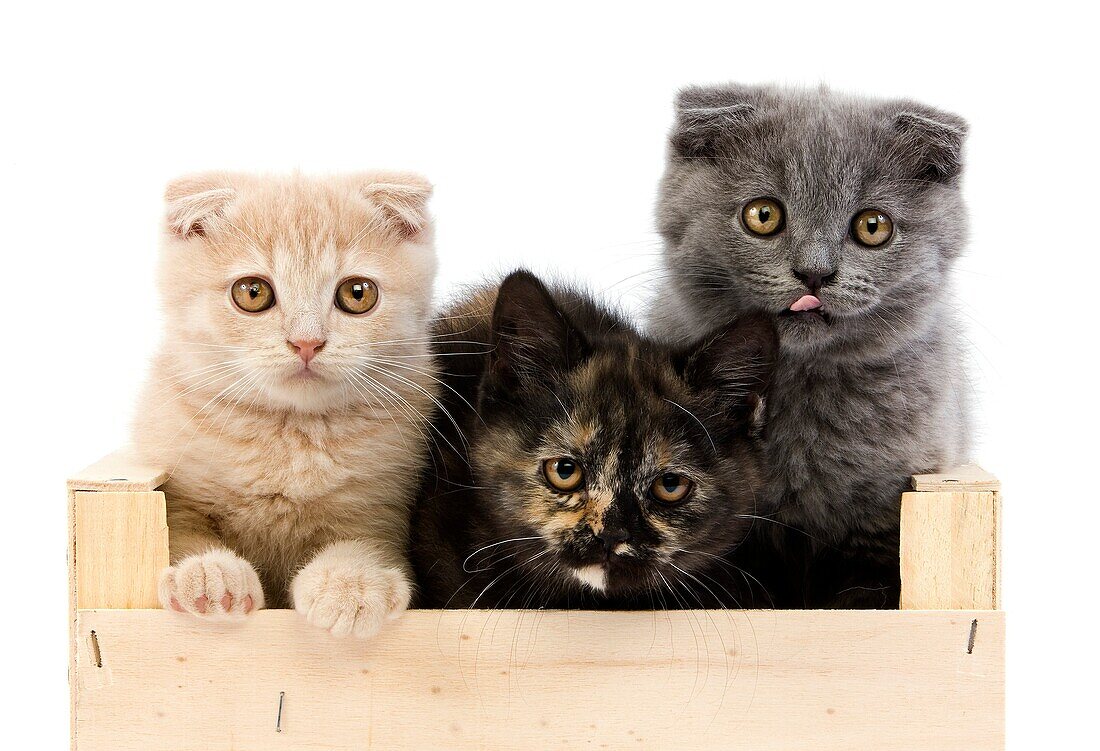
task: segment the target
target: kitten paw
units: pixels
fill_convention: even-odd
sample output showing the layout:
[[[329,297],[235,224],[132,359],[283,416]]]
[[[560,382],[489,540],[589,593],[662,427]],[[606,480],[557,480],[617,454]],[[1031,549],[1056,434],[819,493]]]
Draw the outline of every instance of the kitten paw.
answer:
[[[158,588],[159,599],[164,608],[205,618],[242,618],[249,613],[264,607],[264,597],[259,577],[250,563],[227,549],[215,549],[202,554],[187,557],[162,572]]]
[[[295,609],[314,625],[327,630],[335,636],[353,636],[365,639],[377,633],[387,620],[398,618],[408,606],[411,598],[411,586],[403,570],[356,558],[346,560],[330,555],[320,555],[304,568],[293,581],[292,594]]]

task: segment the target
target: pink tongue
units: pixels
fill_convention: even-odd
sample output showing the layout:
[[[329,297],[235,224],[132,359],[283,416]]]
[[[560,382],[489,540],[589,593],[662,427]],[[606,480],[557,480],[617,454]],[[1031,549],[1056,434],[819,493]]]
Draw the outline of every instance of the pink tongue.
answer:
[[[804,295],[796,301],[790,306],[790,311],[795,312],[801,312],[813,310],[823,307],[821,301],[816,297],[812,295]]]

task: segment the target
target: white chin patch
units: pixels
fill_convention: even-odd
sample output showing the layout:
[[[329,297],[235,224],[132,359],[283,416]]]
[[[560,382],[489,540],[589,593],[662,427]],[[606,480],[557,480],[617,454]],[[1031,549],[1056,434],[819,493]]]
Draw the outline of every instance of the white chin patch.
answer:
[[[600,565],[591,565],[585,567],[573,570],[574,574],[579,581],[586,586],[599,592],[605,591],[607,583],[607,572],[604,566]]]

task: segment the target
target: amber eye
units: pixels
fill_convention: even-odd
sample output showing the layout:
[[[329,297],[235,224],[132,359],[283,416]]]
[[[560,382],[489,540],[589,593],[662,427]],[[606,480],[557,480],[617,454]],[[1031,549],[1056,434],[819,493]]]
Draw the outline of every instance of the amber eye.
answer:
[[[352,278],[341,283],[336,292],[336,305],[342,310],[350,314],[357,315],[366,313],[375,307],[378,301],[379,295],[378,287],[373,280],[365,278]]]
[[[683,475],[675,473],[665,473],[652,482],[650,491],[653,497],[660,502],[669,504],[678,503],[686,499],[693,488],[693,483]]]
[[[893,231],[893,223],[889,216],[879,210],[869,209],[860,213],[853,219],[851,231],[853,238],[859,243],[865,246],[874,247],[882,245],[891,238]]]
[[[547,460],[543,464],[543,470],[547,481],[553,489],[563,492],[571,492],[576,490],[584,483],[584,474],[579,464],[572,459],[565,457]]]
[[[236,306],[245,312],[256,313],[264,311],[272,307],[275,303],[275,297],[274,290],[268,282],[258,277],[246,277],[235,281],[231,289],[231,296]]]
[[[773,235],[783,227],[784,219],[784,214],[782,206],[777,200],[770,198],[758,198],[745,205],[742,212],[742,220],[746,228],[754,234],[765,236]]]

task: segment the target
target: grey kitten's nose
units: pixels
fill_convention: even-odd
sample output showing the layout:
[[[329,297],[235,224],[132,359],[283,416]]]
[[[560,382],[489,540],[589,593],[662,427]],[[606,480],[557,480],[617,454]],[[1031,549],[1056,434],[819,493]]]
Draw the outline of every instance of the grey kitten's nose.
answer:
[[[822,269],[823,268],[807,268],[803,269],[795,268],[791,271],[810,291],[815,293],[824,286],[831,283],[836,278],[836,272],[835,268]]]

